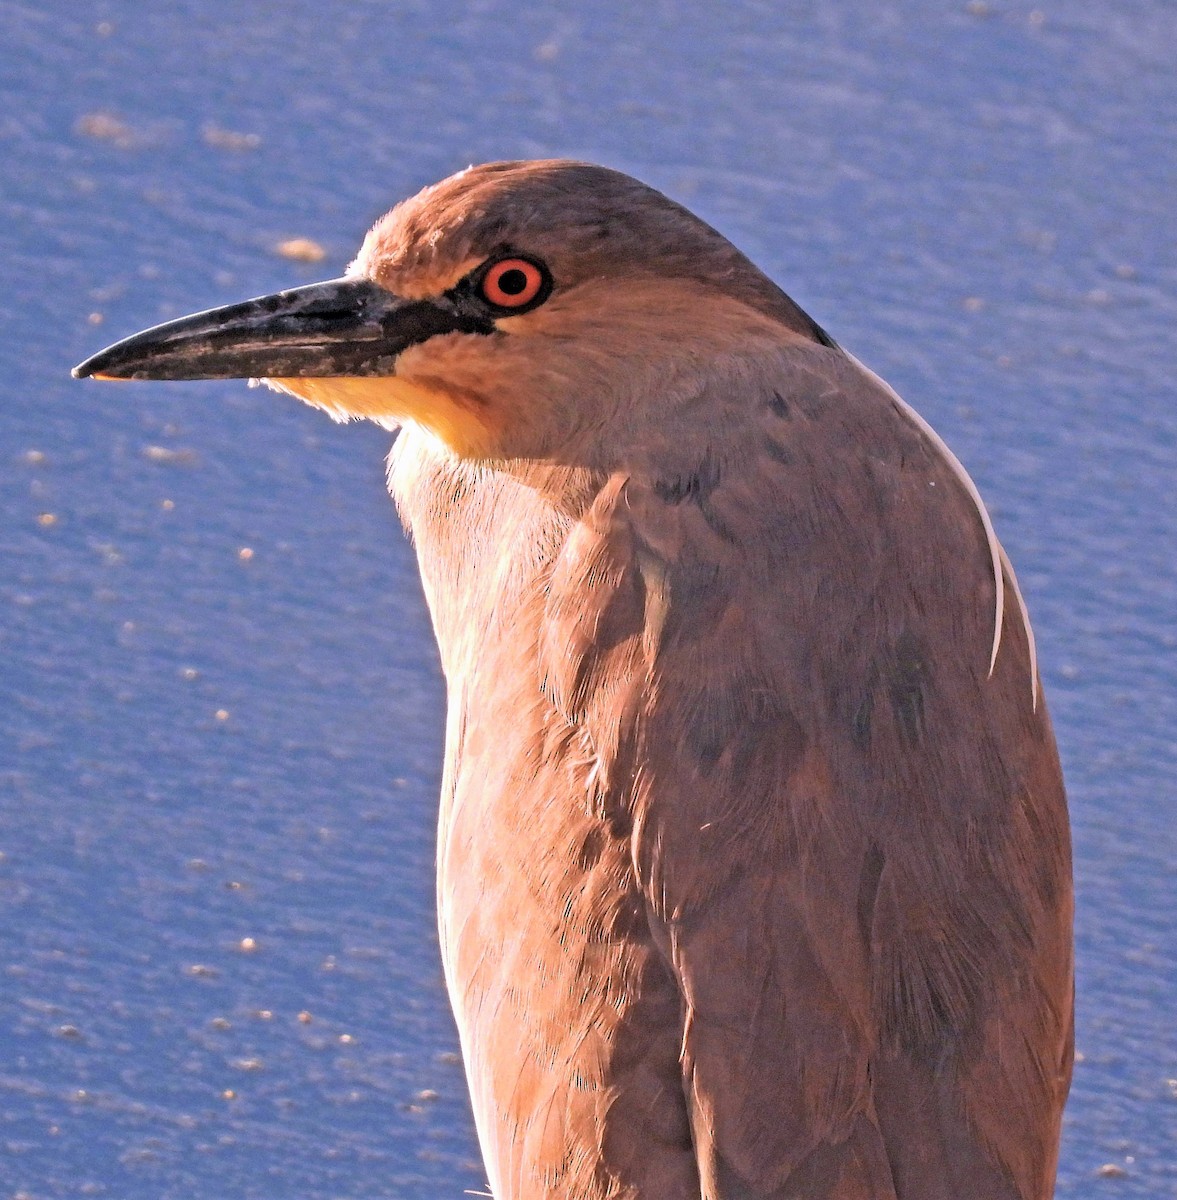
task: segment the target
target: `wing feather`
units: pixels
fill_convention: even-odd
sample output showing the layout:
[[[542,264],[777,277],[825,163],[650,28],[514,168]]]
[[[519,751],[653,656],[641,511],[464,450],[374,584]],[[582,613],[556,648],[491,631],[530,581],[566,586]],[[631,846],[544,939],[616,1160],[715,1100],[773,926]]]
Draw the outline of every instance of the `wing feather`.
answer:
[[[1064,795],[1049,720],[1036,691],[1031,637],[1022,602],[973,487],[941,442],[894,404],[892,393],[835,350],[806,350],[765,388],[765,401],[723,459],[708,445],[695,470],[669,477],[638,470],[615,477],[573,535],[552,579],[544,653],[546,687],[594,762],[598,807],[627,832],[652,935],[682,997],[681,1074],[704,1198],[711,1200],[790,1197],[933,1199],[944,1196],[1042,1200],[1050,1194],[1071,1053],[1070,866]],[[993,657],[995,610],[1006,652]]]

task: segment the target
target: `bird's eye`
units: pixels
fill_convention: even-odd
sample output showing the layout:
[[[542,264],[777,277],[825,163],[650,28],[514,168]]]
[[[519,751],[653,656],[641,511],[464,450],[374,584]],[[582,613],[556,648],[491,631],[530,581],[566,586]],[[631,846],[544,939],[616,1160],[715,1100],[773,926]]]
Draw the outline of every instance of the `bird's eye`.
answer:
[[[510,257],[495,262],[484,272],[479,285],[479,290],[484,300],[497,308],[511,310],[518,310],[541,303],[550,287],[550,281],[545,269],[533,261],[517,257]]]

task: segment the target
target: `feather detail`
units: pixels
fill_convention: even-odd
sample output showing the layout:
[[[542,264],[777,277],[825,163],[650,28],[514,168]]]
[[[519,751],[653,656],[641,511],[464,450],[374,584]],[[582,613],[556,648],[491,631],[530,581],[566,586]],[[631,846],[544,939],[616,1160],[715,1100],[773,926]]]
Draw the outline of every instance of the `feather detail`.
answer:
[[[929,423],[888,384],[847,351],[843,351],[856,367],[888,394],[899,411],[925,435],[950,468],[970,497],[983,526],[992,565],[995,593],[994,631],[989,663],[990,677],[994,671],[1001,641],[1004,618],[1004,598],[1005,588],[1003,569],[1014,593],[1029,645],[1032,705],[1036,710],[1038,694],[1038,676],[1035,644],[1026,606],[1013,568],[997,538],[991,519],[978,489],[961,462]]]

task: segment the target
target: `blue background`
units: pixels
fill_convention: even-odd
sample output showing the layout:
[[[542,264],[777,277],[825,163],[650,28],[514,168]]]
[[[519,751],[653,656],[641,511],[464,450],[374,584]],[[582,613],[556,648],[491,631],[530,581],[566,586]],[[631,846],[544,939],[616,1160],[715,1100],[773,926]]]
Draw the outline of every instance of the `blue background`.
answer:
[[[725,231],[844,344],[882,374],[938,427],[976,478],[1023,581],[1068,777],[1076,844],[1079,1053],[1060,1173],[1059,1196],[1177,1196],[1177,1084],[1174,785],[1177,774],[1177,441],[1174,230],[1177,18],[1170,0],[812,3],[324,3],[7,3],[0,10],[0,1198],[440,1197],[483,1186],[433,933],[432,858],[444,696],[413,560],[382,486],[388,435],[372,427],[341,427],[285,398],[235,383],[101,386],[70,381],[68,367],[109,341],[172,315],[340,273],[369,224],[396,200],[472,161],[574,155],[625,169],[664,189]],[[294,235],[321,242],[327,260],[311,266],[273,252]]]

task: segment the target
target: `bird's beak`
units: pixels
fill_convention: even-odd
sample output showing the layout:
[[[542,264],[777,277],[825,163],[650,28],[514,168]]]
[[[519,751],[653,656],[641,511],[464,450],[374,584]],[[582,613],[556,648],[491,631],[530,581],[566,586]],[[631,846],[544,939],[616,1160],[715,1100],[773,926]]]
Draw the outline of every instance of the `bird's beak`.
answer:
[[[185,380],[264,377],[277,378],[392,375],[397,356],[408,347],[447,332],[492,334],[492,320],[453,292],[431,299],[403,299],[365,278],[342,278],[284,291],[170,321],[124,339],[90,357],[71,371],[75,378]]]

